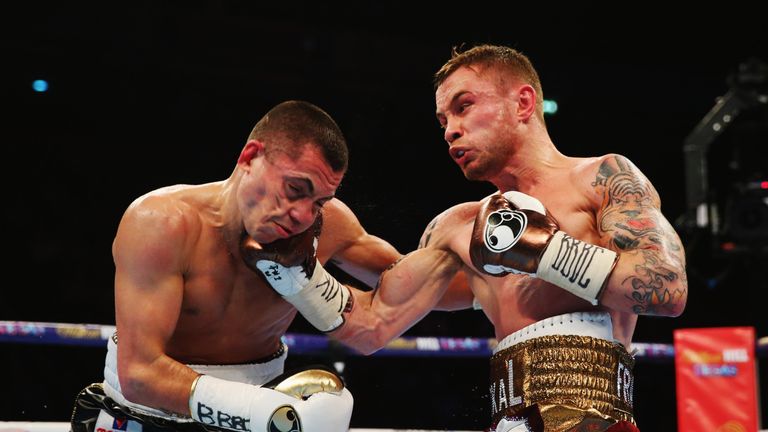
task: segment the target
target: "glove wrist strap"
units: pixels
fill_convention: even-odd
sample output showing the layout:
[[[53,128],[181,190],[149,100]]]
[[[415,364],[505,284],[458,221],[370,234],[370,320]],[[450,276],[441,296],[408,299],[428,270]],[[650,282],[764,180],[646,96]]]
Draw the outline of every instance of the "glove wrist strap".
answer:
[[[283,297],[287,301],[294,305],[304,318],[321,331],[329,332],[341,326],[344,322],[343,313],[350,299],[350,292],[348,288],[339,282],[323,268],[318,261],[312,275],[300,291],[295,294]]]
[[[297,404],[297,399],[277,391],[257,386],[236,382],[224,380],[206,375],[200,375],[195,382],[195,387],[189,398],[189,405],[191,417],[197,422],[222,428],[244,432],[250,430],[256,430],[265,429],[272,413],[277,407],[287,404]]]
[[[608,249],[575,239],[562,231],[557,231],[547,246],[541,258],[536,275],[540,278],[596,305],[603,288],[616,263],[618,256],[615,252]]]

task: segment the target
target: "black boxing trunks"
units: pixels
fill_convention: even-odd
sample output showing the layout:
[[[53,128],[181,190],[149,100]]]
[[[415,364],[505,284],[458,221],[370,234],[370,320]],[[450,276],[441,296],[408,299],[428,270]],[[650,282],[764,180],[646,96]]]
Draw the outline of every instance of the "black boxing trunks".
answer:
[[[635,361],[621,344],[613,341],[610,315],[604,312],[588,313],[582,312],[562,315],[542,320],[504,338],[495,349],[491,361],[490,395],[491,399],[492,425],[489,430],[497,432],[556,432],[579,431],[602,432],[637,431],[632,412],[633,379],[632,370]]]

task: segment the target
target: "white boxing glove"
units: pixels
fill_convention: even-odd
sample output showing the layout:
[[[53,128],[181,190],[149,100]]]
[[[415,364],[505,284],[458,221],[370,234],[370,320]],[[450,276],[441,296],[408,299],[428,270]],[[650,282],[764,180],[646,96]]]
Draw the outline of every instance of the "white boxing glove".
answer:
[[[323,268],[316,258],[317,243],[322,224],[322,218],[320,214],[314,225],[303,233],[268,244],[260,244],[246,236],[241,243],[241,251],[246,265],[263,275],[267,283],[287,301],[293,305],[313,326],[324,332],[329,332],[344,324],[343,312],[351,309],[352,297],[348,288],[339,282]]]
[[[189,401],[190,413],[193,419],[201,423],[241,432],[276,431],[329,432],[348,432],[353,406],[353,397],[336,375],[331,372],[319,369],[309,369],[289,376],[274,384],[274,389],[264,386],[257,386],[215,378],[208,375],[200,375],[193,386]]]

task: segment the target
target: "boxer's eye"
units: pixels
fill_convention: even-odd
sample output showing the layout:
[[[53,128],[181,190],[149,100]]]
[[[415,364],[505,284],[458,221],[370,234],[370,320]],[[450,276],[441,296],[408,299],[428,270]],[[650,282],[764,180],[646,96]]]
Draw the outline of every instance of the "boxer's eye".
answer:
[[[296,199],[306,196],[304,188],[293,183],[288,182],[285,187],[287,198]]]

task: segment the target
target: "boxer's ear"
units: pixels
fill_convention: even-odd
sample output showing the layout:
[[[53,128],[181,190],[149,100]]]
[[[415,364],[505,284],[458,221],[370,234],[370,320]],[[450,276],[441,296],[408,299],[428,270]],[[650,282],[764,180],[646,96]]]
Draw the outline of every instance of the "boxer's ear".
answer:
[[[517,109],[517,114],[522,122],[525,122],[535,114],[537,106],[536,103],[536,90],[531,86],[526,84],[520,87],[518,91],[517,100],[518,104]]]
[[[265,147],[263,142],[259,140],[251,139],[246,144],[241,151],[238,160],[238,164],[245,168],[250,165],[250,161],[256,158],[263,156],[265,153]]]

